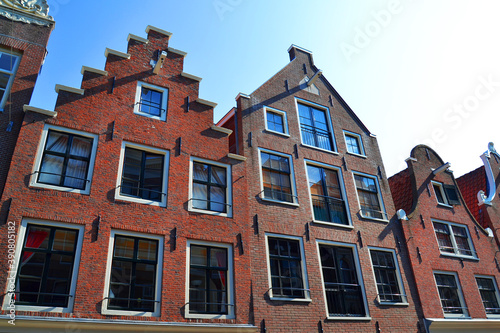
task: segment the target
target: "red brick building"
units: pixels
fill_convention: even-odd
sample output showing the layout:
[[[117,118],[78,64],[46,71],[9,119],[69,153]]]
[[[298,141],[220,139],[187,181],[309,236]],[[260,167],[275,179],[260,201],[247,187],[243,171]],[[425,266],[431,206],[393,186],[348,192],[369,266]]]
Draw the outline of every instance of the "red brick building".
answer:
[[[293,45],[289,49],[290,63],[249,95],[239,94],[236,99],[237,105],[217,125],[234,130],[229,140],[231,152],[247,157],[245,175],[248,185],[247,202],[252,225],[251,241],[252,285],[251,293],[254,323],[264,332],[423,332],[423,326],[418,321],[418,299],[413,287],[412,276],[404,245],[399,244],[404,241],[397,219],[376,138],[363,124],[314,64],[311,52]]]
[[[479,223],[466,204],[448,163],[444,163],[437,153],[427,146],[419,145],[414,148],[407,160],[408,168],[389,178],[392,194],[404,233],[419,298],[426,326],[427,332],[498,332],[500,328],[500,295],[498,289],[498,282],[500,278],[499,268],[494,259],[498,251],[498,246],[491,232],[487,230]]]
[[[46,54],[46,49],[50,34],[54,27],[54,21],[48,14],[48,8],[45,0],[35,4],[18,1],[0,1],[0,197],[1,197],[9,169],[11,159],[17,140],[24,116],[23,105],[29,104],[35,84]]]
[[[4,292],[0,330],[4,332],[100,332],[104,331],[193,332],[255,332],[251,317],[250,249],[246,247],[249,237],[244,157],[234,154],[228,155],[228,136],[231,131],[213,125],[213,102],[198,98],[200,78],[182,71],[185,53],[169,46],[171,33],[148,25],[145,38],[130,34],[126,52],[105,49],[106,62],[104,70],[82,66],[82,82],[79,88],[56,85],[58,96],[53,111],[25,105],[25,114],[2,198],[2,204],[9,203],[9,210],[4,212],[0,243],[2,251],[0,288]]]

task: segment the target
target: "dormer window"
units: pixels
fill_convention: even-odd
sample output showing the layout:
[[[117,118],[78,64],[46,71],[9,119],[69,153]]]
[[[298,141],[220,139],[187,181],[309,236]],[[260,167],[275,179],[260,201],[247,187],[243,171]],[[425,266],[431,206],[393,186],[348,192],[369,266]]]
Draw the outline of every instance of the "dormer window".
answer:
[[[446,185],[442,183],[438,182],[432,181],[433,188],[435,193],[438,204],[447,206],[456,205],[460,205],[460,201],[458,195],[456,187],[452,185]]]
[[[168,96],[168,89],[156,86],[142,82],[138,82],[136,93],[136,102],[134,106],[134,113],[140,115],[156,119],[166,121],[166,112]]]

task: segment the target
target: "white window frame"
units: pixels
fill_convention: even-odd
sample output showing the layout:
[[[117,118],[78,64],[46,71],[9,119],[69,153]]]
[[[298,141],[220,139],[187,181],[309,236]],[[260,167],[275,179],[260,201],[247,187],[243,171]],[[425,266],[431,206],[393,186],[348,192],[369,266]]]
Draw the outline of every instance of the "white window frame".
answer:
[[[336,143],[335,135],[333,129],[331,117],[329,108],[325,106],[303,99],[295,97],[295,108],[296,110],[298,127],[302,145],[308,147],[333,154],[338,155],[338,151]],[[300,118],[300,115],[298,107],[299,104],[301,104],[316,108],[325,111],[328,129],[332,139],[332,150],[328,150],[314,146],[306,144],[303,139],[302,134]]]
[[[232,217],[232,179],[231,166],[229,165],[214,161],[191,156],[190,160],[189,173],[189,193],[188,210],[194,212],[230,217]],[[193,172],[194,162],[213,165],[219,167],[226,169],[226,198],[227,209],[227,213],[221,212],[201,209],[193,207]]]
[[[312,222],[319,224],[334,225],[340,227],[352,229],[353,227],[353,223],[351,217],[349,205],[347,198],[343,176],[341,168],[327,164],[306,159],[304,161],[305,165],[307,184],[310,201],[310,205],[312,214]],[[337,171],[339,180],[339,184],[341,188],[341,192],[345,206],[348,221],[347,225],[331,222],[316,220],[314,216],[314,208],[312,202],[312,195],[309,184],[309,175],[307,171],[307,166],[309,165],[319,167],[332,170]]]
[[[266,259],[267,263],[269,291],[268,292],[270,300],[275,301],[281,301],[304,302],[311,302],[312,300],[310,294],[308,279],[307,269],[305,259],[305,254],[303,241],[302,237],[289,235],[270,233],[265,233]],[[301,265],[302,275],[304,294],[304,298],[290,298],[277,296],[273,296],[272,287],[270,256],[268,239],[269,237],[276,238],[286,239],[298,241],[299,243],[301,259]]]
[[[136,91],[134,109],[134,114],[135,114],[155,119],[159,120],[164,121],[166,120],[168,100],[168,88],[166,88],[140,81],[138,81]],[[143,87],[152,90],[162,93],[162,101],[160,113],[160,116],[153,115],[140,111],[140,106],[142,89]]]
[[[359,212],[362,218],[367,219],[369,219],[377,221],[387,222],[388,223],[389,221],[387,213],[383,199],[381,190],[378,178],[377,176],[368,174],[361,172],[356,171],[352,171],[354,188],[356,193],[356,196],[358,203]],[[383,219],[376,218],[363,215],[357,187],[356,184],[355,175],[357,175],[368,178],[372,178],[375,182],[377,189],[377,193],[381,208],[380,214],[381,212],[385,218]]]
[[[361,157],[366,157],[365,151],[361,135],[350,131],[344,130],[343,129],[344,140],[346,144],[346,152],[349,154]],[[347,143],[347,136],[353,137],[357,140],[360,152],[360,154],[354,153],[355,152],[350,152]]]
[[[7,50],[0,48],[0,53],[4,53],[9,55],[15,57],[15,63],[13,66],[12,71],[0,70],[0,73],[5,73],[10,75],[9,81],[6,86],[4,94],[1,100],[0,101],[0,112],[4,112],[5,105],[10,95],[10,93],[19,65],[20,64],[22,55],[17,53],[7,51]]]
[[[326,318],[329,320],[371,320],[364,283],[363,277],[360,264],[358,251],[355,244],[338,242],[326,240],[317,239],[316,242],[317,252],[320,272],[321,274],[321,280],[324,299],[325,308],[326,312]],[[363,305],[365,309],[365,317],[343,316],[330,316],[328,309],[328,305],[324,279],[322,266],[321,261],[320,249],[320,245],[323,245],[337,247],[344,247],[349,248],[353,251],[353,255],[356,269],[357,276],[361,290],[363,301]]]
[[[435,181],[431,181],[431,182],[436,199],[438,205],[450,208],[454,207],[448,203],[448,199],[444,189],[443,183]],[[444,202],[443,203],[439,202],[436,191],[435,187],[436,185],[439,189],[439,190]]]
[[[455,281],[457,285],[457,291],[459,299],[460,304],[463,311],[463,313],[461,314],[453,314],[445,313],[443,308],[442,307],[442,303],[441,308],[443,312],[444,318],[460,318],[465,319],[470,318],[467,306],[466,305],[461,286],[460,282],[458,278],[458,274],[456,272],[446,271],[433,271],[434,283],[436,287],[436,291],[439,299],[441,304],[441,298],[439,292],[439,290],[437,284],[435,275],[437,274],[446,275],[453,275],[455,279]]]
[[[377,300],[379,304],[384,305],[405,305],[403,306],[409,305],[403,284],[402,277],[395,249],[382,248],[380,247],[375,247],[369,246],[370,256],[370,260],[372,268],[373,275],[375,283],[375,287],[377,291]],[[375,251],[386,252],[391,253],[394,262],[399,290],[401,297],[401,302],[393,302],[381,301],[378,292],[377,280],[375,272],[375,268],[373,264],[373,261],[371,257],[371,251]]]
[[[259,165],[260,183],[260,190],[261,188],[260,196],[261,200],[271,202],[294,206],[299,206],[298,203],[297,193],[295,184],[295,180],[293,164],[293,160],[291,155],[271,150],[263,148],[258,148]],[[261,154],[262,152],[274,155],[277,155],[288,158],[289,162],[290,172],[290,178],[292,202],[288,202],[264,197],[264,189],[262,167],[262,161]]]
[[[34,165],[33,163],[32,173],[30,179],[30,186],[38,188],[52,189],[67,192],[77,193],[86,195],[90,194],[93,173],[99,138],[98,134],[93,134],[85,132],[47,124],[45,124],[42,133],[37,150]],[[46,184],[38,182],[38,173],[40,170],[45,147],[48,137],[49,130],[81,136],[92,139],[92,145],[90,158],[88,168],[88,173],[86,179],[86,184],[84,189],[78,189],[56,185]]]
[[[187,257],[186,262],[186,285],[185,304],[186,302],[185,311],[185,318],[210,319],[235,319],[235,306],[234,283],[234,274],[233,251],[233,247],[229,244],[206,241],[187,239],[187,248],[186,253]],[[232,306],[228,305],[228,314],[207,314],[189,313],[189,296],[190,274],[190,263],[191,245],[196,245],[214,247],[225,248],[227,251],[227,260],[228,264],[227,271],[227,285],[226,289],[228,293],[228,303],[233,305]]]
[[[495,288],[495,295],[498,303],[500,306],[500,294],[496,280],[495,276],[481,275],[475,275],[476,283],[477,285],[477,278],[487,279],[492,280],[494,288]],[[487,318],[494,319],[500,319],[500,314],[490,314],[486,313]],[[480,293],[479,287],[478,285],[478,290]],[[480,294],[481,299],[482,301],[482,297]],[[484,303],[483,305],[483,310],[484,308]]]
[[[469,230],[467,225],[446,221],[435,219],[431,219],[432,224],[435,238],[441,255],[449,256],[454,257],[472,259],[479,260],[477,256],[477,252],[475,250]],[[454,253],[444,252],[439,248],[439,243],[434,225],[434,222],[447,225],[450,233],[450,240],[453,247]],[[468,242],[472,255],[470,256],[461,254],[457,254],[458,248],[451,226],[454,226],[462,228],[466,230]]]
[[[133,202],[155,206],[167,207],[168,187],[169,161],[169,151],[164,149],[156,148],[130,142],[123,141],[121,147],[119,163],[118,173],[115,192],[115,200],[120,200]],[[120,192],[120,188],[122,179],[123,169],[125,150],[126,147],[144,151],[151,152],[151,153],[163,155],[164,157],[163,183],[162,186],[162,201],[156,201],[139,198],[123,195]]]
[[[266,131],[283,136],[288,137],[290,137],[288,127],[287,115],[286,112],[270,107],[266,106],[265,106],[263,107],[264,111],[264,115],[265,127]],[[267,116],[268,112],[280,115],[282,118],[284,130],[284,132],[274,131],[276,130],[271,130],[268,125]]]
[[[150,312],[132,311],[126,310],[108,309],[109,298],[109,289],[110,285],[115,236],[117,235],[122,236],[126,236],[156,240],[158,241],[158,247],[155,293],[155,301],[161,301],[161,293],[163,284],[162,277],[163,262],[164,242],[163,236],[133,232],[124,230],[112,229],[110,234],[107,259],[105,281],[101,313],[104,315],[137,316],[154,317],[159,317],[161,307],[159,302],[155,302],[155,312]]]
[[[69,313],[73,312],[74,301],[79,269],[85,228],[84,225],[71,224],[37,219],[29,218],[23,218],[19,227],[16,242],[15,255],[14,259],[15,265],[15,269],[10,272],[16,274],[14,277],[15,281],[14,283],[17,283],[17,274],[19,267],[20,256],[24,245],[26,234],[28,224],[51,227],[57,227],[76,230],[78,231],[78,237],[76,245],[73,269],[69,295],[74,296],[69,298],[67,307],[40,306],[28,305],[15,305],[15,311],[23,311],[65,313]],[[2,307],[3,311],[8,311],[10,297],[5,295]],[[10,284],[8,279],[6,285]]]

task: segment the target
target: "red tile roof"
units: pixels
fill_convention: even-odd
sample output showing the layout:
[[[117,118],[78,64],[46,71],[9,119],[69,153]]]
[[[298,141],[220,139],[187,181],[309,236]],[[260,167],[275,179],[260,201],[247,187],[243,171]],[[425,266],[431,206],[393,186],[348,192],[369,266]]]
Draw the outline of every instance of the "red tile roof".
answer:
[[[473,215],[476,220],[484,227],[489,227],[484,219],[483,213],[480,206],[478,205],[477,194],[480,190],[486,191],[486,186],[487,182],[485,173],[484,166],[482,166],[456,179],[458,185],[461,193],[469,209]]]
[[[406,169],[392,176],[388,179],[390,187],[396,210],[402,209],[408,214],[412,208],[413,200],[412,190],[411,186],[409,169]]]

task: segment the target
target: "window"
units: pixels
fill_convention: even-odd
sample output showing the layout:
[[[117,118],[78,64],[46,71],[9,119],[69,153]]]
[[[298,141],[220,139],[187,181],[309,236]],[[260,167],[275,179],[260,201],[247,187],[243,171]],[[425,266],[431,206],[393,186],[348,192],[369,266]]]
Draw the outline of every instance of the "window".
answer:
[[[134,107],[134,113],[144,116],[161,120],[166,121],[166,113],[168,94],[168,89],[156,86],[142,82],[138,82],[136,93],[136,103]]]
[[[448,317],[468,317],[468,312],[466,307],[464,301],[461,289],[458,280],[456,273],[439,272],[435,272],[434,275],[443,310],[445,318]]]
[[[223,318],[225,319],[234,318],[234,303],[232,275],[232,247],[228,245],[217,243],[188,241],[189,289],[186,316],[193,318]]]
[[[335,151],[335,147],[329,118],[328,109],[320,106],[311,104],[297,103],[297,106],[299,115],[302,143],[306,145],[311,146],[330,151]]]
[[[192,171],[190,179],[191,180],[189,209],[195,211],[199,211],[207,213],[231,215],[231,176],[231,168],[227,165],[215,162],[192,158],[191,161],[191,169]]]
[[[346,131],[344,131],[344,137],[346,142],[347,152],[353,154],[363,156],[365,156],[364,148],[362,142],[362,140],[360,135],[352,132]]]
[[[293,180],[293,170],[290,155],[282,154],[260,149],[260,157],[262,177],[262,194],[264,199],[290,203],[295,203],[296,199],[295,190]]]
[[[159,303],[161,291],[161,268],[163,249],[163,237],[139,234],[123,231],[112,230],[111,233],[105,286],[103,307],[102,314],[159,316]]]
[[[266,130],[276,133],[288,136],[288,128],[286,114],[285,112],[272,108],[268,107],[264,107],[265,114],[265,118]]]
[[[375,219],[388,220],[387,216],[380,194],[380,190],[377,178],[373,176],[362,174],[355,173],[354,178],[359,202],[361,211],[361,216],[365,218],[371,218]]]
[[[356,250],[354,245],[337,243],[318,243],[319,251],[326,302],[327,306],[328,318],[333,319],[343,317],[367,317],[367,311],[366,298],[364,292]]]
[[[455,186],[451,185],[446,185],[438,182],[432,181],[433,188],[437,199],[438,203],[444,205],[460,205],[460,201],[458,197],[457,191]]]
[[[4,52],[5,51],[0,51],[0,111],[3,111],[5,104],[8,99],[10,90],[16,73],[20,58],[18,56]]]
[[[306,274],[305,265],[303,261],[303,250],[302,239],[299,237],[280,237],[277,235],[266,235],[268,248],[269,258],[270,286],[270,295],[272,299],[284,299],[288,300],[295,299],[309,300],[310,298],[306,278]]]
[[[378,301],[382,304],[395,304],[399,303],[403,304],[407,304],[406,295],[404,296],[401,275],[397,261],[395,251],[389,249],[371,248],[370,252],[373,270],[375,277],[378,293]]]
[[[433,221],[433,224],[441,254],[448,255],[477,258],[472,243],[467,227],[465,226],[449,222],[439,221]]]
[[[93,134],[46,125],[43,131],[34,166],[34,171],[31,178],[31,186],[55,189],[86,194],[90,194],[90,186],[97,147],[98,136]]]
[[[41,221],[30,219],[23,219],[19,228],[18,241],[15,260],[17,269],[17,278],[15,286],[16,302],[16,309],[22,311],[39,311],[72,312],[84,229],[83,225],[72,225],[54,222]],[[11,298],[5,296],[4,303],[4,310]]]
[[[481,296],[485,311],[488,317],[496,318],[500,317],[500,297],[499,293],[494,277],[488,276],[476,276],[476,280]]]
[[[166,206],[167,197],[168,159],[169,155],[168,151],[124,142],[122,148],[120,159],[119,177],[115,194],[115,198],[118,199],[154,205]]]
[[[316,221],[328,222],[345,225],[350,225],[346,207],[346,203],[344,200],[345,195],[340,173],[340,169],[332,169],[316,165],[307,164],[307,169],[310,193],[314,217],[315,222]]]

